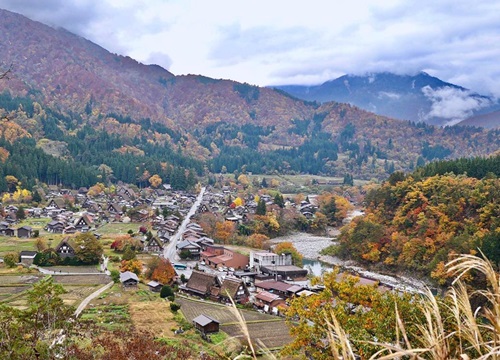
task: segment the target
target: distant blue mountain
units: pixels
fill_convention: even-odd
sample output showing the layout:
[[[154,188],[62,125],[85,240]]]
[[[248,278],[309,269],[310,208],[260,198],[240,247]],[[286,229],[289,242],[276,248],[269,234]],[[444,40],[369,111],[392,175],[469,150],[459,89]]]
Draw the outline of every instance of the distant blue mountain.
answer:
[[[363,76],[353,75],[346,75],[316,86],[287,85],[273,87],[284,91],[295,97],[310,101],[326,102],[333,101],[352,104],[366,110],[379,114],[399,119],[424,122],[437,125],[452,125],[472,116],[493,111],[500,109],[500,104],[492,98],[478,94],[460,86],[445,82],[424,72],[413,75],[401,75],[386,72],[368,74]]]

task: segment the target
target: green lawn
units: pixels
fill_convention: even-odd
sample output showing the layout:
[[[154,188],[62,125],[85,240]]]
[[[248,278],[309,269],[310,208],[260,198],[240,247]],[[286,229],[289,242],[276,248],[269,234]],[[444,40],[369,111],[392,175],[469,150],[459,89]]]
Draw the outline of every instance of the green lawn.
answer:
[[[135,233],[136,233],[142,225],[148,227],[148,225],[144,223],[108,223],[96,229],[99,234],[106,235],[122,235],[127,234],[130,229]]]
[[[10,237],[0,236],[0,257],[2,257],[6,254],[10,252],[19,252],[23,250],[29,250],[31,251],[36,250],[35,245],[35,240],[37,239],[31,238],[24,238]]]

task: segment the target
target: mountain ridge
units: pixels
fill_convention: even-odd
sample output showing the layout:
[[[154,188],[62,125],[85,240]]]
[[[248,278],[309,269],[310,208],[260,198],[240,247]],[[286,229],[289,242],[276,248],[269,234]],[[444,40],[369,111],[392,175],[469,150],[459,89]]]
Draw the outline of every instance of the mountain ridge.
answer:
[[[345,75],[314,86],[286,85],[273,87],[287,92],[294,96],[309,101],[327,102],[328,101],[347,102],[369,111],[382,115],[404,120],[421,121],[436,125],[453,125],[471,116],[496,110],[500,105],[496,99],[475,93],[463,87],[443,81],[422,71],[414,75],[400,75],[388,72],[374,73],[368,73],[364,75]]]
[[[499,145],[494,136],[480,129],[441,129],[377,115],[350,104],[334,102],[319,103],[299,99],[281,90],[255,86],[230,80],[214,79],[199,75],[175,75],[156,65],[144,65],[131,58],[113,54],[98,45],[65,30],[55,29],[8,11],[1,11],[0,31],[6,35],[0,39],[0,63],[13,64],[10,80],[0,82],[0,116],[12,121],[0,123],[0,128],[9,142],[28,135],[38,142],[47,140],[66,143],[68,158],[78,160],[96,168],[111,167],[118,179],[132,181],[137,167],[155,174],[167,171],[143,159],[154,154],[155,158],[169,156],[172,165],[195,167],[200,174],[203,162],[211,172],[240,171],[244,167],[255,173],[279,172],[324,174],[343,177],[347,172],[363,179],[382,178],[392,171],[407,171],[422,163],[436,158],[487,155],[497,150]],[[117,153],[135,157],[125,166],[114,158]],[[86,149],[88,141],[99,141],[99,151]],[[180,156],[195,158],[196,164]]]

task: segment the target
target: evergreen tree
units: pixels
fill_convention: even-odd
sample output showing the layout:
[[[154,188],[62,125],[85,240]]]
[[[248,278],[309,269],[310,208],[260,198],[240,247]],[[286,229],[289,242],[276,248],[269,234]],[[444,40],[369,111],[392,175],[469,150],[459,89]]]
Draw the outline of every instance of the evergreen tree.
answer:
[[[277,205],[281,208],[284,208],[285,204],[284,205],[284,200],[282,195],[278,193],[278,194],[275,195],[274,202]]]
[[[259,199],[259,201],[257,205],[256,211],[256,215],[266,215],[267,210],[266,208],[266,204],[264,200],[263,199]]]
[[[24,220],[26,218],[25,211],[24,207],[23,206],[19,206],[18,210],[16,212],[16,216],[17,220]]]

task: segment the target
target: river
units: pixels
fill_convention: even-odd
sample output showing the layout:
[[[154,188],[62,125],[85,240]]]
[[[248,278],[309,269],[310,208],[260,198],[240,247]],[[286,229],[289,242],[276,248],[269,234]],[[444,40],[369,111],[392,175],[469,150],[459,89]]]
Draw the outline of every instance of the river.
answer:
[[[380,281],[381,284],[387,285],[399,291],[406,291],[419,293],[423,293],[429,285],[418,279],[407,276],[383,274],[371,271],[365,269],[355,262],[350,260],[343,260],[337,257],[320,255],[321,250],[333,244],[336,244],[336,236],[340,233],[336,229],[329,232],[332,237],[319,236],[306,233],[297,233],[272,239],[271,242],[274,244],[287,241],[293,243],[298,252],[304,256],[303,267],[308,270],[312,275],[319,276],[326,271],[331,271],[334,266],[338,266],[345,270],[355,273],[364,278]],[[363,215],[360,211],[358,214]]]

